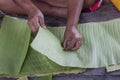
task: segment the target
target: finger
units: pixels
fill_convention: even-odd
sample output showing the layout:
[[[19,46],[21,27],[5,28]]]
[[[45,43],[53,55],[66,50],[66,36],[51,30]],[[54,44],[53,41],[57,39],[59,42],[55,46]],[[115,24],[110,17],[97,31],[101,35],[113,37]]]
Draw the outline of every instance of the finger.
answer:
[[[33,32],[36,32],[37,31],[36,27],[34,23],[30,23],[32,24],[32,27],[30,28],[34,29]]]
[[[46,29],[45,22],[44,23],[44,18],[40,18],[40,21],[39,22],[42,28]]]
[[[36,31],[37,30],[40,28],[40,24],[37,22],[39,21],[33,23],[35,27]]]
[[[74,47],[77,40],[76,39],[72,39],[68,45],[67,46],[66,50],[70,50]]]
[[[63,46],[64,50],[66,49],[67,45],[67,40],[66,38],[63,42]]]
[[[74,50],[72,51],[79,49],[82,44],[82,41],[80,39],[78,42],[77,40],[75,47],[70,50]]]
[[[28,26],[29,25],[32,32],[35,32],[36,30],[32,22],[28,22]]]

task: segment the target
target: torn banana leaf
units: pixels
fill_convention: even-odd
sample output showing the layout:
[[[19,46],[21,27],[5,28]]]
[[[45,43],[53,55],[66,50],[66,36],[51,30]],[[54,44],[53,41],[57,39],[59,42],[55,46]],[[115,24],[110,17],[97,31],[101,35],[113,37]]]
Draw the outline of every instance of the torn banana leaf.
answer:
[[[52,80],[52,75],[46,75],[48,76],[40,77],[39,77],[34,80]]]
[[[120,70],[120,65],[114,65],[106,67],[108,73],[109,72]]]
[[[83,43],[79,50],[73,51],[65,51],[62,49],[61,42],[62,42],[65,29],[65,27],[57,27],[53,28],[49,27],[49,30],[40,29],[36,37],[33,41],[31,45],[32,48],[37,51],[48,57],[49,59],[62,66],[76,67],[89,68],[97,68],[106,66],[114,64],[119,64],[120,62],[120,19],[116,19],[114,20],[103,22],[94,22],[83,24],[78,25],[78,29],[83,36]]]
[[[42,76],[52,74],[54,74],[67,73],[65,74],[70,73],[80,73],[85,71],[85,69],[79,68],[74,68],[70,67],[72,68],[68,67],[63,67],[53,62],[45,56],[43,54],[39,53],[31,48],[29,48],[28,53],[27,55],[24,63],[20,73],[20,76],[30,75],[34,76],[32,75],[37,76]]]
[[[52,80],[52,75],[46,75],[48,76],[37,77],[34,79],[31,80]],[[27,76],[22,76],[24,77],[20,77],[19,79],[16,80],[28,80]]]
[[[35,37],[31,36],[31,33],[27,24],[27,21],[22,19],[15,18],[7,16],[5,16],[0,30],[0,76],[2,76],[17,77],[34,75],[41,76],[52,74],[65,73],[77,73],[85,71],[85,69],[77,68],[63,67],[53,62],[45,56],[43,54],[39,53],[31,48],[29,45],[29,42]]]
[[[25,76],[24,76],[22,77],[21,77],[18,79],[16,80],[27,80],[29,79]]]
[[[30,39],[30,32],[31,34],[29,27],[28,29],[27,22],[24,20],[18,19],[18,20],[14,18],[14,19],[10,17],[5,17],[3,21],[2,25],[0,29],[0,75],[9,74],[7,75],[11,74],[9,75],[14,74],[12,75],[17,74],[19,74],[20,71],[22,66],[27,53],[28,48]],[[25,25],[27,26],[24,26]]]

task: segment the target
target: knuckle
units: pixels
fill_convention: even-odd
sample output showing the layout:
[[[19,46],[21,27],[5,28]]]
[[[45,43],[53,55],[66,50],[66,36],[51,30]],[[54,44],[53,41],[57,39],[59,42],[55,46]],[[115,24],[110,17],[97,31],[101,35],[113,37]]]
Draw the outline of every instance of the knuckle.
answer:
[[[39,17],[42,19],[44,19],[44,16],[42,15]]]

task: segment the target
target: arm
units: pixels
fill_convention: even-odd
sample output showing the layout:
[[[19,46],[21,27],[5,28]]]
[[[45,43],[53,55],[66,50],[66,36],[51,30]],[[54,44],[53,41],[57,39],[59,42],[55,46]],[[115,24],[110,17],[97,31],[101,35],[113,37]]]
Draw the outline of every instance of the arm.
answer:
[[[17,5],[26,11],[26,15],[27,14],[33,10],[38,10],[38,8],[30,1],[32,0],[13,0]]]
[[[77,26],[79,18],[80,15],[83,7],[83,3],[85,3],[83,1],[85,0],[73,0],[75,1],[69,0],[68,5],[68,20],[67,27],[69,28]]]
[[[25,11],[28,16],[28,23],[32,31],[34,32],[38,30],[40,26],[44,28],[46,28],[45,25],[44,21],[44,17],[42,13],[31,1],[32,0],[13,0],[18,6],[25,10]]]
[[[81,45],[82,41],[82,37],[78,31],[77,32],[77,27],[75,26],[77,26],[80,14],[83,7],[84,0],[77,0],[71,1],[73,0],[68,0],[68,19],[67,17],[68,20],[66,30],[65,32],[63,45],[65,50],[74,50],[78,49]],[[70,41],[69,43],[68,45],[68,41]]]

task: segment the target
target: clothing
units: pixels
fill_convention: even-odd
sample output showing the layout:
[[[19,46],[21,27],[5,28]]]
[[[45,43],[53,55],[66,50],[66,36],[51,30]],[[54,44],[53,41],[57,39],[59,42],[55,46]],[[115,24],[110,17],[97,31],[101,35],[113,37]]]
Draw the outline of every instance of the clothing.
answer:
[[[104,0],[98,0],[95,2],[96,3],[83,11],[85,12],[89,12],[94,11],[100,7],[103,1]]]

